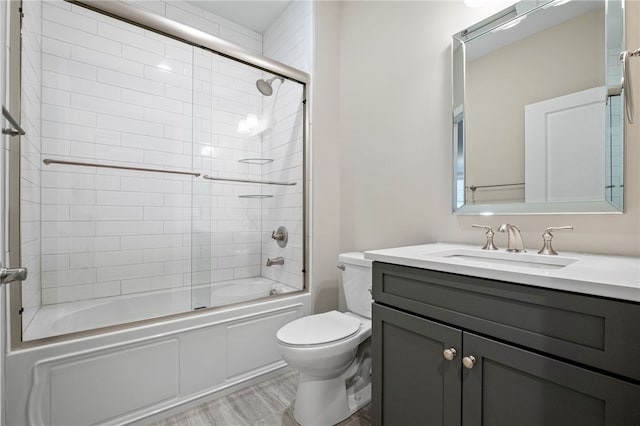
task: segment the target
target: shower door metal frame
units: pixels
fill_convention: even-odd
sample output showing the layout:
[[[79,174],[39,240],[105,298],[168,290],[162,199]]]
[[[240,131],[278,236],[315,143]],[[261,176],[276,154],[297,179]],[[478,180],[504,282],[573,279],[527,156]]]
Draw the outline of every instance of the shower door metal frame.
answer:
[[[20,219],[21,202],[20,189],[21,172],[20,168],[21,160],[21,136],[17,135],[9,138],[7,195],[8,203],[7,215],[8,227],[7,231],[8,249],[8,268],[17,268],[21,266],[21,226]],[[9,97],[9,108],[13,115],[20,121],[21,111],[21,58],[22,42],[21,38],[22,28],[22,0],[10,0],[8,9],[9,19],[9,45],[10,51],[8,60],[9,64],[9,71],[7,92]],[[10,350],[22,346],[22,282],[14,282],[9,284],[9,315],[10,322],[8,331],[9,336]]]
[[[255,53],[222,39],[157,14],[137,8],[118,0],[63,0],[69,3],[77,5],[154,32],[248,65],[298,83],[302,85],[303,142],[302,155],[302,204],[303,224],[302,267],[303,291],[309,292],[309,244],[308,239],[310,227],[309,220],[309,181],[307,177],[309,156],[309,138],[307,121],[309,116],[308,87],[311,78],[308,73]],[[195,310],[144,320],[23,342],[21,317],[22,301],[21,283],[17,282],[10,284],[10,350],[17,350],[82,337],[95,335],[193,314]],[[9,235],[10,267],[18,267],[21,261],[20,244],[20,137],[14,137],[11,143],[9,178]],[[11,111],[20,117],[21,83],[21,64],[22,0],[9,0],[11,17],[10,44],[11,56],[9,60],[11,68],[9,79],[10,83]]]
[[[309,83],[309,75],[302,71],[277,61],[254,53],[246,49],[225,40],[189,26],[172,20],[166,17],[132,6],[121,1],[107,0],[64,0],[70,3],[78,5],[149,30],[184,42],[193,46],[203,48],[215,53],[305,85]]]

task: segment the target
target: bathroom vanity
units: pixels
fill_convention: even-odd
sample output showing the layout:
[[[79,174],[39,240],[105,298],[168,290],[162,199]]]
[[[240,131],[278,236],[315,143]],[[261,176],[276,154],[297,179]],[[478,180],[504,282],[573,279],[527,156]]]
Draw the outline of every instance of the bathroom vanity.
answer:
[[[640,264],[637,258],[610,257],[575,254],[560,256],[543,256],[524,253],[487,252],[472,247],[442,244],[425,245],[368,252],[364,256],[373,260],[373,378],[372,421],[374,425],[639,425],[640,421]]]

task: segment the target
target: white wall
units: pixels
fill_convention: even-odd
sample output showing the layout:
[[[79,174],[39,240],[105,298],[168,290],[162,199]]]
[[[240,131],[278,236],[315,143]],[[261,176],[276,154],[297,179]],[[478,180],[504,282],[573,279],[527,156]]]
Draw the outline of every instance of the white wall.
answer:
[[[339,127],[340,117],[340,65],[339,61],[340,47],[340,2],[314,2],[314,72],[312,77],[311,150],[312,159],[311,184],[313,196],[311,203],[312,226],[310,242],[312,250],[311,268],[312,274],[312,291],[314,311],[321,312],[338,308],[339,271],[336,267],[340,247],[341,187],[341,159]]]
[[[640,136],[637,124],[626,126],[625,215],[535,215],[488,217],[463,217],[451,215],[451,142],[450,35],[496,11],[466,8],[461,2],[343,2],[340,11],[340,80],[334,84],[340,88],[339,102],[340,116],[332,123],[340,126],[340,147],[332,153],[340,159],[340,219],[331,222],[340,232],[340,251],[361,250],[443,241],[481,244],[484,236],[470,227],[472,223],[481,223],[496,226],[506,221],[521,227],[527,247],[537,248],[542,245],[541,234],[546,226],[574,224],[575,231],[557,235],[553,245],[561,252],[566,250],[638,256],[640,252],[640,180],[638,163]],[[640,2],[626,2],[628,47],[636,46],[639,39]],[[632,63],[633,78],[640,81],[639,63]],[[504,248],[506,237],[499,235],[495,240]],[[322,165],[327,170],[336,166],[328,161]],[[636,98],[640,99],[640,85],[636,85]],[[316,79],[320,79],[321,69],[316,69]],[[327,98],[335,94],[327,92]]]

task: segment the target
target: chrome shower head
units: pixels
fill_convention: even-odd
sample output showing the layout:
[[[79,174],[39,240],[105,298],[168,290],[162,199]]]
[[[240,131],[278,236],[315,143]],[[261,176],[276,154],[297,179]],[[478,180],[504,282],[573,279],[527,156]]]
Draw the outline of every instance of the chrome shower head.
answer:
[[[271,96],[273,92],[272,82],[277,79],[282,83],[284,82],[284,79],[280,77],[271,77],[273,78],[267,80],[263,79],[260,79],[256,81],[256,86],[259,91],[265,96]]]

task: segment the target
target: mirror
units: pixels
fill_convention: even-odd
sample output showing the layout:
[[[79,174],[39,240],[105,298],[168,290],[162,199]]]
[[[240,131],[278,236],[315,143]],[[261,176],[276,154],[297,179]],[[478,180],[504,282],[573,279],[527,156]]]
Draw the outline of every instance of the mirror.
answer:
[[[624,120],[623,111],[622,68],[618,56],[624,48],[624,21],[622,0],[524,0],[454,35],[452,49],[454,179],[453,214],[621,213],[623,209]]]

